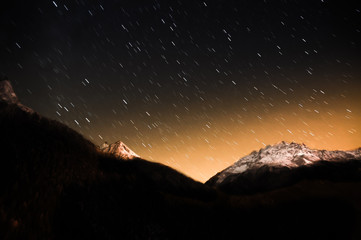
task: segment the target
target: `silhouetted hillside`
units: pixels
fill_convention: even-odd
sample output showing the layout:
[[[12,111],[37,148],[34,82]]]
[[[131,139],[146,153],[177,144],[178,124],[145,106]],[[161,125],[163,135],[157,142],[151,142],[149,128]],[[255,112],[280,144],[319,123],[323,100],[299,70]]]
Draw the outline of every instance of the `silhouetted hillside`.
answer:
[[[109,154],[100,153],[93,144],[71,129],[56,121],[23,111],[15,105],[0,103],[0,235],[0,239],[267,239],[271,238],[284,239],[356,239],[360,237],[361,215],[361,185],[356,171],[353,165],[345,165],[343,174],[350,171],[352,177],[348,179],[303,178],[295,180],[292,185],[253,195],[228,196],[201,183],[197,182],[166,166],[139,159],[131,161],[123,161]],[[329,171],[325,168],[325,175]]]
[[[53,225],[54,217],[59,212],[64,213],[60,199],[74,203],[74,196],[81,197],[82,201],[91,201],[89,194],[99,197],[110,197],[115,193],[120,200],[110,205],[104,201],[95,201],[94,204],[114,208],[119,203],[120,207],[129,208],[128,204],[134,204],[138,201],[143,203],[153,201],[153,197],[161,197],[163,192],[173,194],[177,197],[190,197],[194,199],[211,199],[215,197],[215,192],[202,184],[191,179],[166,166],[141,160],[126,162],[107,154],[101,154],[93,144],[71,129],[56,121],[49,120],[36,114],[30,114],[23,111],[15,105],[0,103],[0,130],[2,134],[0,141],[1,164],[0,173],[0,208],[4,215],[1,219],[1,232],[5,233],[13,227],[9,237],[22,237],[40,234],[47,237],[54,233]],[[67,221],[76,217],[72,213],[66,217]],[[127,199],[132,199],[126,204],[120,204]],[[101,212],[94,206],[97,215]],[[111,220],[117,222],[118,216]],[[137,208],[143,208],[141,203]],[[56,221],[61,225],[63,221]],[[0,238],[8,236],[6,234]]]

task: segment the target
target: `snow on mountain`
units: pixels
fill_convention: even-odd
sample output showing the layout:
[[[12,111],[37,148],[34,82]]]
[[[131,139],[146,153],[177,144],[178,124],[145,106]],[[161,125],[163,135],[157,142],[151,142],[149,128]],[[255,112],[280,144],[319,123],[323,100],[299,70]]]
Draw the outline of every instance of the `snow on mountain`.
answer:
[[[0,80],[0,102],[5,102],[9,104],[14,104],[16,105],[24,111],[31,113],[35,112],[30,108],[21,104],[13,89],[11,84],[10,81],[6,80],[2,80],[1,82]]]
[[[309,165],[321,160],[326,161],[335,161],[356,159],[357,160],[361,160],[361,148],[351,151],[337,151],[317,150],[308,148],[305,144],[289,143],[283,141],[273,146],[268,145],[258,151],[254,151],[250,154],[242,158],[229,167],[225,169],[213,177],[211,178],[216,178],[215,184],[219,184],[222,183],[226,177],[235,174],[239,174],[251,169],[259,168],[266,165],[269,166],[276,166],[294,168],[304,165]]]
[[[104,143],[100,146],[100,150],[106,153],[109,153],[114,154],[114,155],[123,159],[129,160],[135,158],[139,158],[139,156],[135,153],[127,146],[122,142],[121,141],[117,141],[117,142],[110,144]]]

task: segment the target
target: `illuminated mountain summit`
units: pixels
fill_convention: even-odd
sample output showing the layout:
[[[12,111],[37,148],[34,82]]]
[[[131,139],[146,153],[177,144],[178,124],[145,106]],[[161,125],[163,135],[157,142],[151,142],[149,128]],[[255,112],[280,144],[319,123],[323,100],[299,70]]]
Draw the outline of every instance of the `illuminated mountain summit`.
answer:
[[[111,144],[103,143],[101,147],[100,148],[102,152],[109,153],[114,154],[114,155],[123,159],[129,160],[134,158],[138,158],[140,157],[127,146],[121,141],[117,141],[117,142]]]

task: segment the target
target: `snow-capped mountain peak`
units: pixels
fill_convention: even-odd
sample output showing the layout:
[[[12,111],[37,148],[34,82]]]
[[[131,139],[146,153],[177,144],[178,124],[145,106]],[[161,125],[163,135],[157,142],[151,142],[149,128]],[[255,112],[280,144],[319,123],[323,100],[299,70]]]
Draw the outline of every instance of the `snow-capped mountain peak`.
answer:
[[[106,153],[109,153],[114,154],[114,155],[123,159],[129,160],[135,158],[136,158],[140,157],[127,146],[121,141],[117,141],[117,142],[110,144],[104,143],[100,146],[100,150]]]
[[[250,154],[242,158],[229,167],[225,169],[216,175],[216,184],[221,183],[224,179],[230,175],[242,173],[248,170],[261,167],[265,165],[270,166],[280,166],[292,168],[298,167],[304,165],[308,165],[321,160],[326,161],[361,159],[361,148],[353,151],[337,151],[317,150],[308,148],[306,145],[292,142],[288,143],[283,141],[272,146],[269,145],[263,148],[258,151],[254,151]]]

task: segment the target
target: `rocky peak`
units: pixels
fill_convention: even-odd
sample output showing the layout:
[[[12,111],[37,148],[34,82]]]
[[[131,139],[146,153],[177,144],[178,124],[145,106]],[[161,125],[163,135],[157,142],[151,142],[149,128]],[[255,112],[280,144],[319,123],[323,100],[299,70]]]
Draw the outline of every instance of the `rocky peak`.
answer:
[[[117,141],[117,142],[110,144],[106,143],[108,142],[103,143],[100,147],[100,150],[106,153],[110,153],[120,158],[128,160],[135,158],[139,158],[139,156],[135,153],[127,146],[121,141]]]
[[[30,108],[21,104],[16,94],[15,93],[11,84],[10,81],[6,80],[2,80],[1,82],[0,80],[0,102],[4,102],[10,104],[14,104],[16,105],[24,111],[31,113],[35,112]]]

